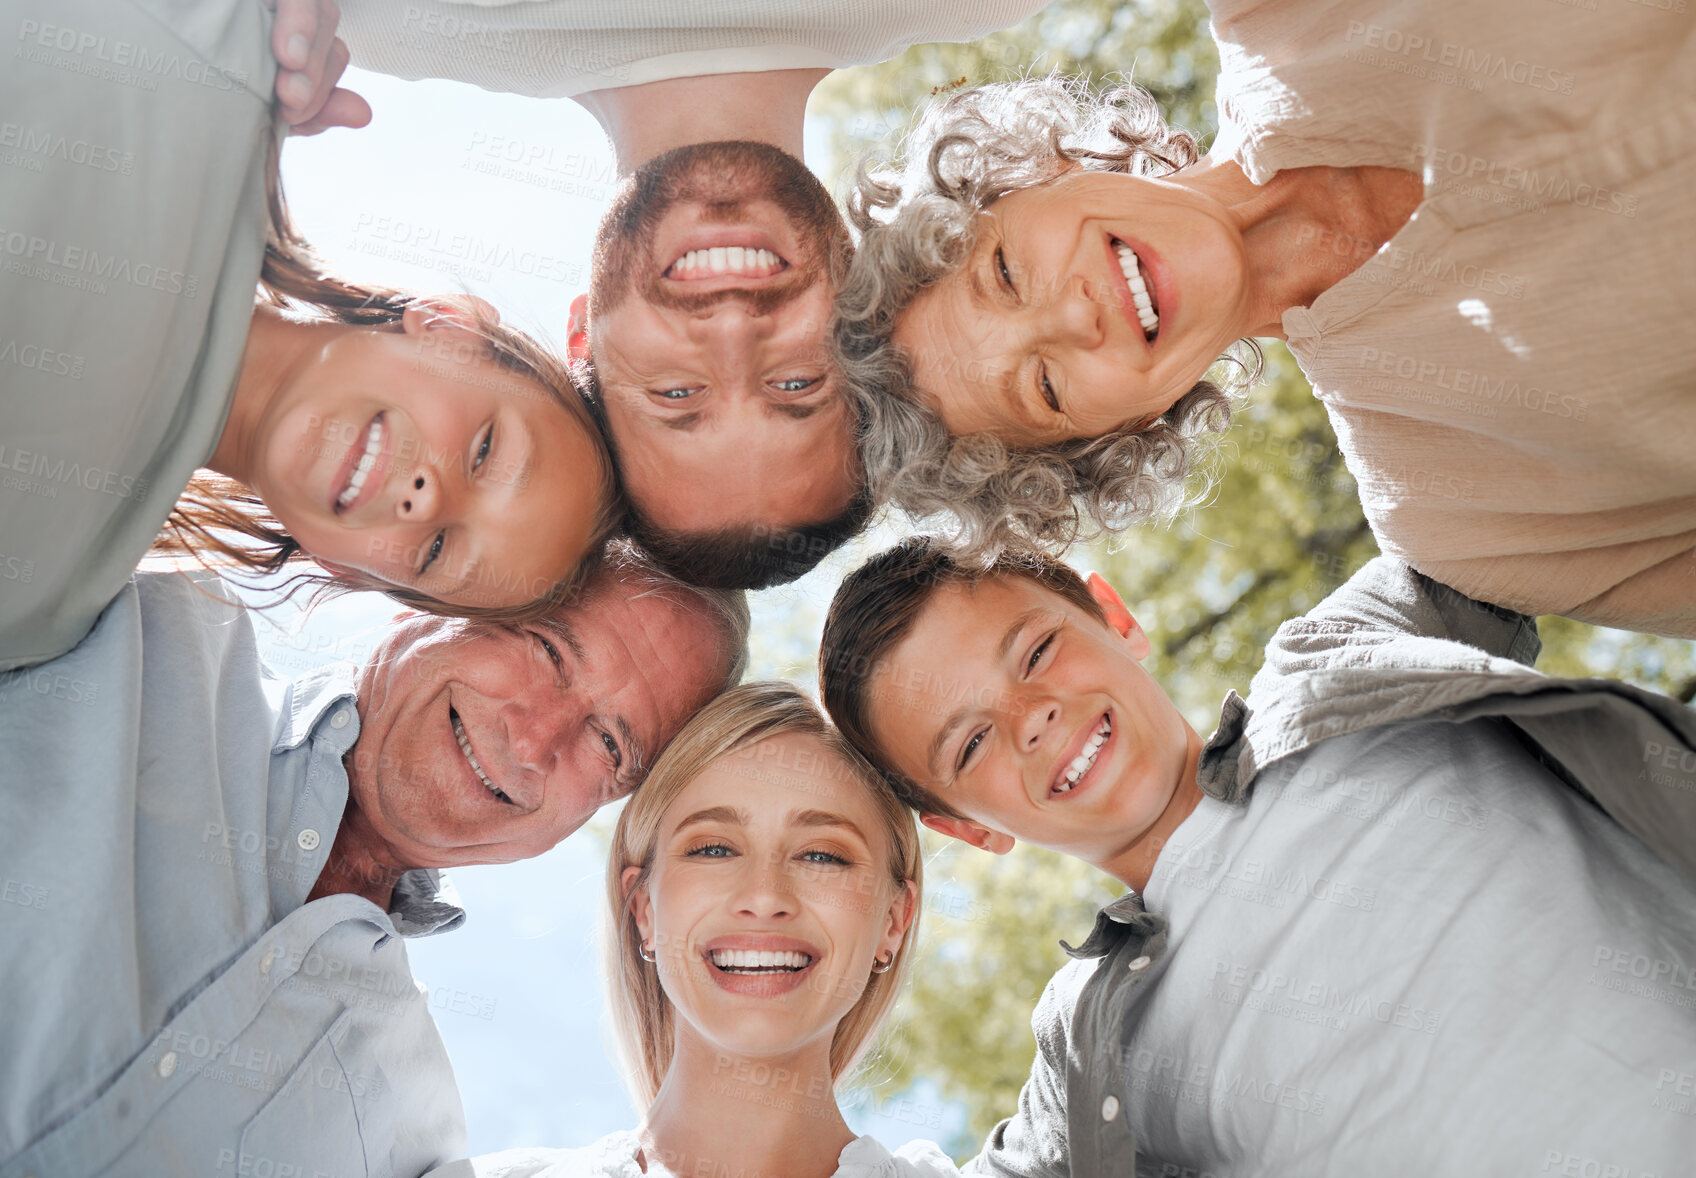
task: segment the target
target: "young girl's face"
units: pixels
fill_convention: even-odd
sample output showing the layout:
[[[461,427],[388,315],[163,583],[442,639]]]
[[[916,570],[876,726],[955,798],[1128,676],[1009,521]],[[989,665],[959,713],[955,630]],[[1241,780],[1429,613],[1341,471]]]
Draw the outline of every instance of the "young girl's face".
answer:
[[[582,561],[603,506],[608,460],[594,431],[537,380],[500,366],[475,331],[441,316],[435,308],[409,308],[400,331],[354,331],[341,334],[287,377],[260,424],[253,484],[267,505],[308,553],[334,571],[357,570],[450,604],[496,607],[522,604],[544,596]]]

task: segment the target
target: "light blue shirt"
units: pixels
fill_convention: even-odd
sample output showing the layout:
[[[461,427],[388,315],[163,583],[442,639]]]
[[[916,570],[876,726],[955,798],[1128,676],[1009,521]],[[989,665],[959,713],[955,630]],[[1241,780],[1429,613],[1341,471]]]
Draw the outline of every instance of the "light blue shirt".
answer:
[[[331,670],[282,684],[261,665],[248,617],[212,574],[141,573],[121,591],[77,648],[41,666],[0,673],[0,1086],[0,1178],[191,1175],[210,1178],[416,1175],[466,1152],[463,1112],[444,1046],[410,971],[402,938],[456,927],[464,916],[436,872],[408,873],[388,914],[354,894],[305,901],[327,858],[349,795],[342,759],[361,730],[350,680]]]

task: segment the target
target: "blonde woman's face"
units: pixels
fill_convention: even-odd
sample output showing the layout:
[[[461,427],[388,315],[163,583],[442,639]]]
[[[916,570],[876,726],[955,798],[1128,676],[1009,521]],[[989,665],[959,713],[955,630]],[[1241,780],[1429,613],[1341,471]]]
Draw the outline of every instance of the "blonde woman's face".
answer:
[[[571,414],[541,383],[496,364],[476,332],[417,306],[408,310],[402,331],[353,331],[339,334],[287,377],[259,425],[254,487],[293,537],[326,568],[355,570],[454,604],[499,607],[536,600],[569,575],[585,555],[604,492],[600,443],[582,418]]]
[[[897,949],[915,908],[913,890],[890,879],[888,836],[875,803],[851,768],[814,737],[785,733],[718,759],[682,790],[664,813],[649,879],[631,893],[632,910],[644,942],[656,956],[661,983],[678,1013],[677,1033],[737,1059],[782,1057],[830,1041],[837,1025],[860,998],[876,960],[888,960]],[[632,886],[636,867],[626,873],[626,886]]]
[[[987,432],[1015,446],[1029,447],[1098,436],[1160,415],[1197,382],[1239,334],[1249,298],[1242,236],[1222,204],[1177,183],[1115,174],[1072,172],[1052,182],[1007,194],[980,216],[977,238],[963,265],[922,293],[902,315],[892,338],[913,359],[915,382],[954,436]]]

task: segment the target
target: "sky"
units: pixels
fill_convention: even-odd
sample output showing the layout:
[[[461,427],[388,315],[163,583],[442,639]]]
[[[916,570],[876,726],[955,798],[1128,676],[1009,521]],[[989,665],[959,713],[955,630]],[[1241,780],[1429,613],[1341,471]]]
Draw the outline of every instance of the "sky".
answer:
[[[612,151],[594,120],[569,99],[528,99],[449,82],[407,82],[350,69],[342,83],[367,97],[375,114],[370,128],[288,140],[283,152],[283,185],[296,225],[334,269],[360,281],[389,284],[424,294],[469,292],[489,299],[506,319],[557,345],[563,344],[570,300],[585,289],[594,227],[616,183]],[[464,1098],[472,1154],[528,1145],[576,1147],[638,1122],[600,1022],[603,1007],[598,952],[604,849],[614,815],[610,809],[547,855],[520,864],[456,869],[450,874],[470,915],[462,930],[407,944],[413,972],[426,987]],[[792,677],[812,690],[814,651],[831,591],[842,575],[895,537],[881,528],[831,557],[795,585],[753,595],[754,634],[750,678]],[[380,595],[354,593],[306,613],[290,604],[254,612],[263,656],[287,678],[338,660],[364,661],[398,607]],[[843,1102],[852,1129],[872,1133],[891,1148],[921,1136],[945,1141],[963,1128],[964,1114],[924,1085],[906,1094],[880,1090],[848,1094]],[[821,129],[808,123],[808,156],[823,158]]]

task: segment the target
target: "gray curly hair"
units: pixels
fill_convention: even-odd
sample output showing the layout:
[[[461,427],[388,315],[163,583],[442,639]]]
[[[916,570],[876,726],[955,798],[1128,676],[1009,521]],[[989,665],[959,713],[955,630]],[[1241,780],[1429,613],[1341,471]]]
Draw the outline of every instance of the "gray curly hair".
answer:
[[[1072,542],[1171,514],[1190,500],[1185,488],[1202,437],[1229,425],[1232,393],[1256,378],[1263,358],[1253,341],[1242,341],[1220,361],[1234,380],[1201,380],[1157,418],[1128,424],[1109,434],[1028,449],[1012,448],[986,433],[952,438],[914,384],[912,361],[890,338],[898,320],[918,294],[962,265],[976,240],[979,214],[1006,193],[1051,181],[1073,167],[1138,175],[1164,175],[1195,162],[1200,152],[1194,136],[1166,124],[1151,94],[1129,85],[1096,97],[1082,83],[1050,77],[980,86],[947,96],[926,110],[892,162],[862,159],[848,201],[848,218],[862,240],[836,301],[831,340],[846,388],[860,415],[860,447],[869,487],[919,520],[952,514],[958,523],[952,540],[969,560],[1011,546],[1056,552]]]

